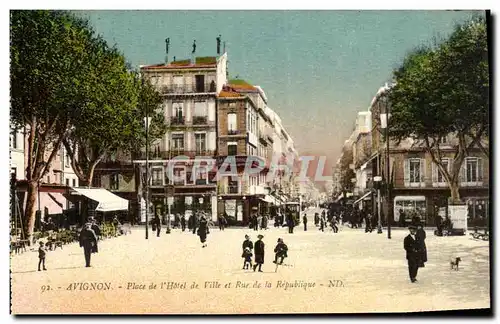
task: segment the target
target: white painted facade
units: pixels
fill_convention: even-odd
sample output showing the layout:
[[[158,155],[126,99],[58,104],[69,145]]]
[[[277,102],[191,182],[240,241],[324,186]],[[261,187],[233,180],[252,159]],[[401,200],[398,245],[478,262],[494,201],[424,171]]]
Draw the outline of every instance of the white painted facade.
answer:
[[[16,174],[16,179],[20,180],[25,179],[25,141],[23,131],[25,130],[21,129],[13,132],[11,129],[9,148],[10,158],[10,172]]]

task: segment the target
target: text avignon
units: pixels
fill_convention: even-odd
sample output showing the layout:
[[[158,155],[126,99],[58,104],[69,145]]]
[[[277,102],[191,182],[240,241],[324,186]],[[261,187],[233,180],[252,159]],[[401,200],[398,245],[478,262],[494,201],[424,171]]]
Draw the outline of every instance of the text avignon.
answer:
[[[111,283],[103,282],[105,283],[99,282],[100,283],[90,282],[84,282],[82,283],[73,283],[69,284],[66,290],[111,290]]]

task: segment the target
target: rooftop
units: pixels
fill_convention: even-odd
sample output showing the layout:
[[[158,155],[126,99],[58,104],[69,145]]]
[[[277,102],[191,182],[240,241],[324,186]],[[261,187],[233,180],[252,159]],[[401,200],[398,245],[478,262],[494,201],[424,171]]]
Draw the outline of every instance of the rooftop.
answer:
[[[256,92],[259,92],[259,89],[252,85],[246,81],[241,79],[231,79],[233,80],[229,80],[227,86],[231,88],[236,91]]]
[[[142,70],[163,69],[172,69],[207,68],[215,68],[217,64],[217,57],[196,57],[194,65],[190,59],[186,59],[173,61],[167,64],[162,63],[151,65],[142,66],[141,68]]]

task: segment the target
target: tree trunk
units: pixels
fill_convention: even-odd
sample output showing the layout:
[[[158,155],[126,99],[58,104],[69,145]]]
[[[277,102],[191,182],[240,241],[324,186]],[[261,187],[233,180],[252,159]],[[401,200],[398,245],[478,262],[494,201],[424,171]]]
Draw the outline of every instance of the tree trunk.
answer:
[[[29,183],[28,181],[27,200],[25,214],[24,227],[23,229],[25,234],[25,238],[28,238],[31,245],[33,235],[36,216],[36,202],[38,190],[39,190],[37,182],[31,181]]]
[[[461,202],[459,190],[459,186],[458,181],[456,182],[451,182],[450,185],[450,191],[451,195],[450,200],[451,200],[451,204],[460,204]]]

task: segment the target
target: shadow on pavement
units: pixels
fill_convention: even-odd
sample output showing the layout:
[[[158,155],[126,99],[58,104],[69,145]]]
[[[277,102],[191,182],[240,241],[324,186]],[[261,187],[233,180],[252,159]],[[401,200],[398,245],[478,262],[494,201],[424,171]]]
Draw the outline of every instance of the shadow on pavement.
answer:
[[[78,269],[83,267],[62,267],[60,268],[48,268],[47,271],[57,270],[74,269]],[[13,271],[10,273],[15,274],[20,273],[24,273],[39,272],[36,270],[30,270],[26,271]]]

